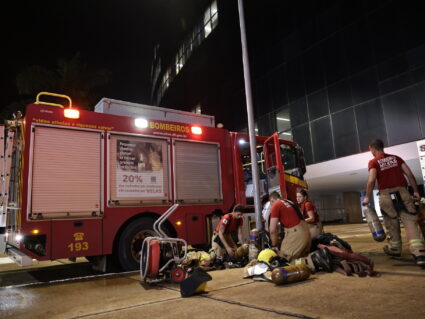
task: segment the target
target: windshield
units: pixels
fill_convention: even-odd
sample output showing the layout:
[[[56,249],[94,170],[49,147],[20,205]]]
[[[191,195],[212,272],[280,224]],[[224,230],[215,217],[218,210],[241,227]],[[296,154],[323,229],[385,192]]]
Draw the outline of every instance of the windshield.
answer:
[[[298,166],[297,153],[296,148],[283,144],[280,145],[281,153],[281,158],[285,171],[285,173],[299,177],[301,177],[301,171]]]

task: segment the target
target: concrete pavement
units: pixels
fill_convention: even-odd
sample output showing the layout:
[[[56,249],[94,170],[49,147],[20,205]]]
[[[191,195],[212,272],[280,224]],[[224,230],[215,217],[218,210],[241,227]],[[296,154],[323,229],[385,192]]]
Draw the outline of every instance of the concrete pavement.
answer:
[[[146,289],[140,285],[138,274],[127,274],[112,278],[103,278],[81,282],[71,282],[46,286],[11,289],[0,289],[0,318],[166,318],[343,318],[425,318],[424,298],[425,288],[425,271],[416,266],[405,248],[403,257],[399,259],[391,259],[384,255],[381,248],[384,244],[374,242],[370,235],[366,224],[325,226],[325,231],[336,234],[350,243],[354,251],[363,253],[374,260],[376,270],[381,272],[381,276],[372,278],[346,277],[337,273],[319,273],[302,282],[289,285],[276,286],[272,283],[258,282],[248,279],[242,279],[242,269],[233,269],[209,272],[214,279],[207,284],[207,294],[181,299],[178,285],[169,283]]]

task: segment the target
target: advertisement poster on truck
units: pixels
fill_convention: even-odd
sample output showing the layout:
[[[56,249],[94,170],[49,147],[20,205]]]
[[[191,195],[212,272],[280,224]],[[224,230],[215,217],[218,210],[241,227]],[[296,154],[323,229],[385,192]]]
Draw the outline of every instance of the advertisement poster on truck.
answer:
[[[148,142],[142,141],[137,141],[130,139],[116,139],[117,160],[116,165],[117,197],[133,197],[142,198],[164,197],[163,178],[164,170],[162,157],[162,143],[152,141]]]

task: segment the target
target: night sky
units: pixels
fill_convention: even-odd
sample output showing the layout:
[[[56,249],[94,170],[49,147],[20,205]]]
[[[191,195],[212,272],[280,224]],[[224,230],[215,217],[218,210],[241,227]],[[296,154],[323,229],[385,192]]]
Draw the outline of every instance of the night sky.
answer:
[[[9,3],[7,10],[3,8],[1,16],[2,42],[2,71],[0,76],[2,107],[19,99],[15,84],[16,75],[22,70],[32,65],[38,65],[52,69],[56,67],[58,59],[63,58],[71,59],[79,51],[82,61],[94,68],[107,69],[112,73],[110,84],[100,90],[99,95],[129,101],[149,104],[150,90],[149,82],[154,45],[159,42],[163,50],[171,56],[175,54],[178,45],[202,13],[208,1],[200,0],[125,0],[117,1],[76,0],[58,1],[45,0],[41,1],[14,1]]]

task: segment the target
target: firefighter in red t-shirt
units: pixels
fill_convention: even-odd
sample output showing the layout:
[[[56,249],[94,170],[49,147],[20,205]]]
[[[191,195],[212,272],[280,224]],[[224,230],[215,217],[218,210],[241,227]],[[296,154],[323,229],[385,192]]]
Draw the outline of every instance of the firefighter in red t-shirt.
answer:
[[[296,210],[296,205],[289,201],[280,199],[280,195],[276,192],[272,192],[270,195],[271,210],[270,215],[270,235],[272,242],[272,246],[279,251],[279,255],[284,258],[289,262],[301,257],[305,257],[309,254],[311,243],[311,235],[307,224],[303,219],[301,212]],[[277,226],[279,221],[285,232],[284,238],[279,248],[278,228]]]
[[[323,227],[316,209],[315,205],[309,200],[307,191],[302,189],[297,192],[296,197],[298,205],[303,215],[304,219],[307,223],[309,227],[310,232],[312,239],[315,238],[323,233]]]
[[[374,157],[368,164],[369,174],[365,197],[363,201],[363,205],[368,205],[376,180],[378,183],[380,208],[383,214],[384,224],[388,234],[389,245],[384,247],[384,251],[387,255],[399,257],[402,252],[402,246],[399,217],[403,222],[410,251],[415,259],[417,264],[423,267],[425,266],[425,246],[418,227],[418,217],[416,208],[410,195],[407,189],[406,175],[414,191],[413,199],[417,200],[420,198],[415,178],[407,164],[399,157],[395,155],[385,154],[382,140],[377,139],[370,142],[369,149]]]
[[[231,213],[224,215],[217,226],[212,237],[212,246],[209,252],[212,259],[224,261],[224,258],[227,256],[233,257],[237,247],[232,237],[232,233],[237,231],[239,243],[243,243],[243,234],[242,232],[244,207],[241,205],[236,205]]]
[[[295,264],[305,264],[314,272],[322,270],[332,272],[332,262],[330,253],[327,248],[320,249],[310,253],[311,241],[310,231],[308,225],[304,219],[300,210],[297,205],[288,200],[282,200],[279,193],[273,192],[269,195],[271,207],[270,218],[270,235],[272,242],[273,249],[279,253],[279,256],[285,259],[290,263]],[[285,234],[279,248],[278,226],[279,221],[284,230]]]

